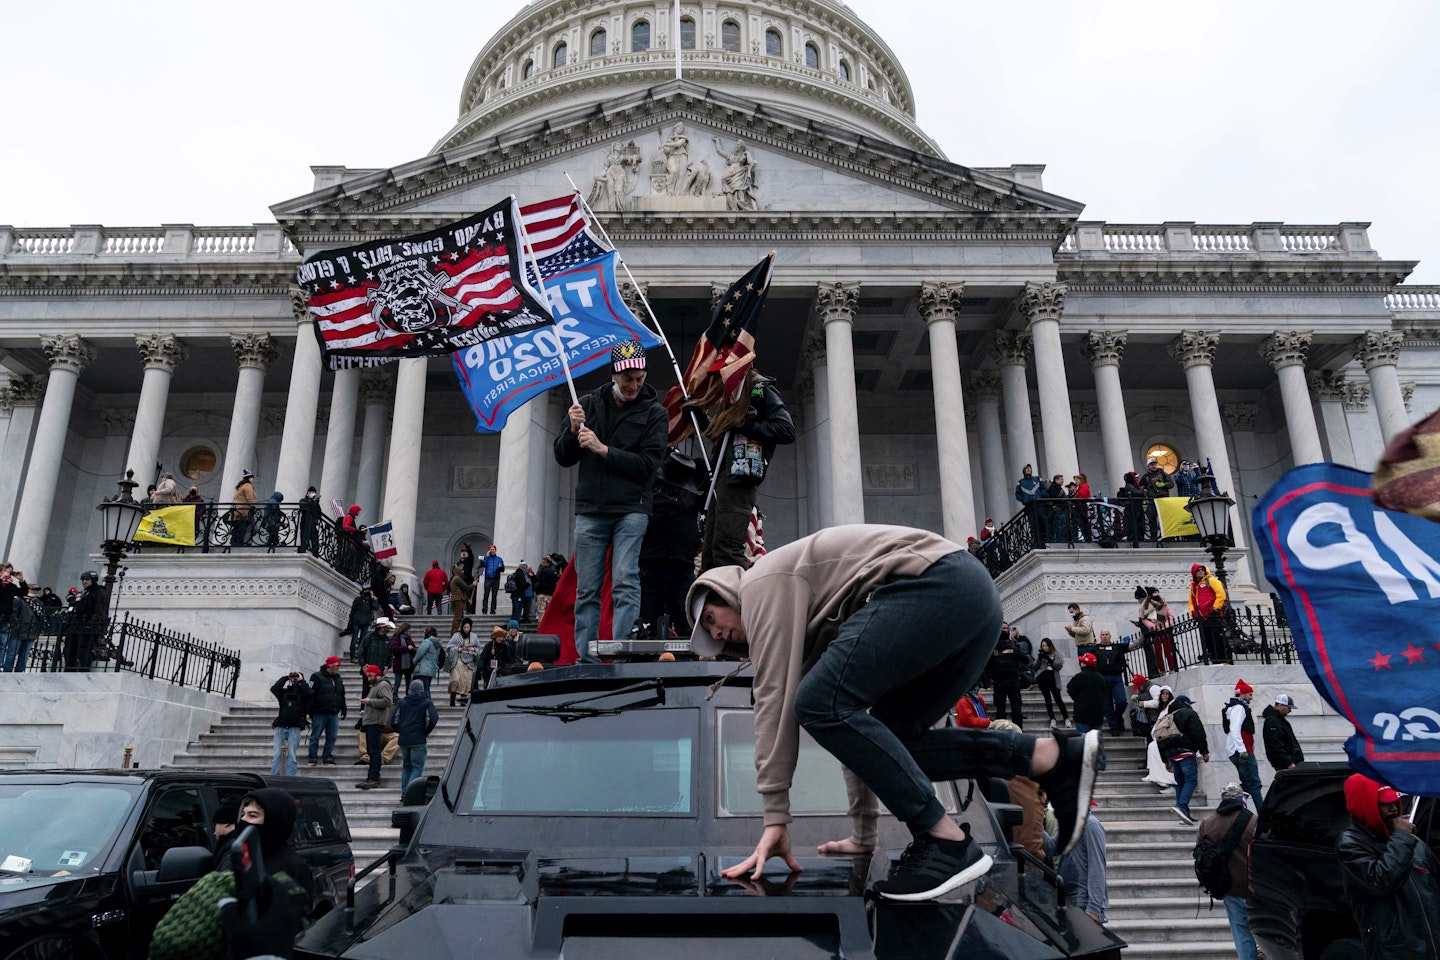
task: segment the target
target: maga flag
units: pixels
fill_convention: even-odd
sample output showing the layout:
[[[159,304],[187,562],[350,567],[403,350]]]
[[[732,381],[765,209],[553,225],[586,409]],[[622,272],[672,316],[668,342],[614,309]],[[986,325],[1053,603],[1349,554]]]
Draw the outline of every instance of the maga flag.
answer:
[[[687,402],[706,410],[722,399],[737,400],[746,376],[754,362],[754,342],[753,333],[766,300],[773,261],[773,252],[729,287],[717,303],[709,326],[700,340],[686,369],[683,381],[684,390],[678,385],[670,389],[665,400],[669,421],[668,443],[673,446],[689,435],[694,423],[682,415],[682,408]]]
[[[493,339],[538,328],[552,320],[522,268],[520,212],[513,196],[481,213],[427,233],[320,253],[308,258],[297,271],[297,282],[305,292],[323,354],[333,369],[375,359],[442,355]]]
[[[559,353],[562,348],[573,377],[608,364],[613,345],[632,338],[647,348],[659,345],[659,339],[635,317],[619,295],[614,274],[616,255],[613,251],[570,268],[555,270],[547,275],[545,290],[555,322],[553,326],[485,343],[452,354],[452,361],[463,393],[476,419],[476,433],[500,432],[511,415],[534,396],[566,383]]]
[[[1252,515],[1267,577],[1281,594],[1302,664],[1319,693],[1356,728],[1345,744],[1352,768],[1404,792],[1428,796],[1440,796],[1440,720],[1435,693],[1440,676],[1440,526],[1405,513],[1378,509],[1371,500],[1371,475],[1331,464],[1312,464],[1290,470],[1261,498]]]
[[[195,546],[195,528],[196,504],[182,504],[149,510],[141,520],[133,541],[155,542],[175,546]]]

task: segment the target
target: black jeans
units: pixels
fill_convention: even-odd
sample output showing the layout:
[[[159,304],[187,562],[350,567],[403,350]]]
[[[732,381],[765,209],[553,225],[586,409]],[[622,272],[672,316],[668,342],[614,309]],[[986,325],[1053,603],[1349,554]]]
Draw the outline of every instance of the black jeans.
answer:
[[[1007,719],[1019,726],[1023,727],[1023,716],[1021,704],[1021,690],[1019,686],[1003,687],[997,684],[994,689],[994,698],[992,713],[995,719]],[[1010,705],[1007,710],[1007,700]]]
[[[1053,721],[1055,717],[1055,709],[1058,708],[1062,720],[1068,721],[1069,715],[1058,686],[1058,682],[1054,671],[1043,671],[1037,677],[1037,686],[1043,696],[1048,717]]]
[[[380,782],[380,770],[382,761],[383,735],[383,726],[379,724],[370,724],[363,726],[366,737],[366,747],[369,758],[367,781],[376,783]]]
[[[875,590],[869,602],[842,624],[837,636],[798,685],[794,703],[797,720],[814,739],[861,779],[887,808],[918,836],[932,828],[946,814],[931,785],[935,780],[1027,776],[1036,738],[1008,731],[933,727],[976,682],[993,651],[1002,613],[998,594],[984,566],[963,550],[943,558],[918,577],[895,580]]]
[[[482,613],[495,613],[498,599],[498,594],[500,583],[499,576],[492,578],[485,578],[480,607]]]

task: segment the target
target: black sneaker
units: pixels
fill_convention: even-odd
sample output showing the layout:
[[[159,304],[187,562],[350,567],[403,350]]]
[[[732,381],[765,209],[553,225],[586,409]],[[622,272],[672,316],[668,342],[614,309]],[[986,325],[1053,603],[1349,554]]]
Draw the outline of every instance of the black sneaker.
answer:
[[[968,835],[969,831],[966,824],[967,839],[960,841],[944,840],[927,836],[915,839],[892,867],[886,880],[875,884],[875,893],[887,899],[906,901],[923,901],[935,899],[947,892],[985,876],[994,862]]]
[[[331,759],[323,760],[323,765],[336,765],[335,761]]]
[[[1101,736],[1099,731],[1093,730],[1084,734],[1057,732],[1056,739],[1060,749],[1059,760],[1051,771],[1035,779],[1046,790],[1057,817],[1059,828],[1057,839],[1062,844],[1060,854],[1069,853],[1079,841],[1090,812],[1094,785],[1098,772]]]

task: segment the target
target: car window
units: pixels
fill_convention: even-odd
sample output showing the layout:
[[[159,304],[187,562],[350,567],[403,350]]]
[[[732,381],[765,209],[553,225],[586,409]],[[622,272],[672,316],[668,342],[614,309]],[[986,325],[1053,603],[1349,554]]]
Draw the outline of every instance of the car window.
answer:
[[[300,813],[297,819],[294,838],[295,845],[322,843],[348,842],[350,838],[342,805],[338,795],[316,794],[304,794],[298,798],[300,803]]]
[[[655,815],[693,815],[694,754],[698,733],[698,711],[691,709],[645,709],[609,716],[590,716],[568,724],[557,717],[519,713],[490,713],[483,720],[475,759],[461,799],[462,812],[492,814]]]
[[[173,847],[188,846],[200,846],[211,847],[211,832],[205,816],[199,789],[192,787],[172,787],[161,792],[153,802],[140,835],[140,843],[147,870],[158,870],[164,853]]]
[[[720,811],[722,815],[741,816],[759,815],[764,811],[756,785],[753,713],[747,710],[721,710],[717,717],[720,733]],[[841,765],[802,729],[800,733],[800,750],[790,792],[790,810],[792,815],[845,815],[848,810],[848,796]]]
[[[1333,847],[1350,820],[1345,804],[1344,794],[1337,781],[1328,779],[1305,781],[1295,789],[1282,792],[1273,791],[1267,800],[1261,821],[1257,826],[1256,839]]]
[[[52,876],[96,872],[115,840],[125,816],[133,805],[140,788],[131,785],[63,784],[7,784],[0,787],[0,860],[11,865],[7,872]],[[22,861],[30,861],[26,869],[19,867]]]

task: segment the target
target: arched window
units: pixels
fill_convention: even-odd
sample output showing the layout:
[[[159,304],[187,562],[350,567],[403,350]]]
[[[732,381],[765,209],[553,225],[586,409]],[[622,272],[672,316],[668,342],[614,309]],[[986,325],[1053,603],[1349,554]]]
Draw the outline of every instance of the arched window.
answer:
[[[851,79],[851,73],[850,68],[847,62],[842,59],[839,63],[838,72],[842,80],[849,82]]]
[[[554,48],[554,52],[552,58],[552,68],[558,68],[566,66],[568,49],[566,43],[561,42]]]
[[[607,33],[605,29],[601,28],[593,32],[590,37],[589,46],[589,55],[593,57],[606,55],[607,47]]]
[[[740,31],[740,26],[738,22],[731,20],[727,20],[722,23],[721,32],[722,50],[729,52],[740,52],[741,48]]]
[[[527,81],[533,77],[535,70],[535,65],[533,60],[527,60],[522,69],[522,78]]]
[[[650,24],[644,20],[633,24],[631,32],[631,52],[642,52],[648,50],[650,46]]]
[[[774,28],[768,28],[765,34],[765,51],[767,56],[773,56],[778,57],[783,56],[783,39],[779,31]]]
[[[693,18],[686,17],[682,17],[680,26],[681,44],[681,49],[695,49],[696,45],[695,22]]]
[[[818,69],[820,65],[820,57],[818,48],[812,43],[807,43],[804,49],[805,65],[810,68],[814,69]]]

